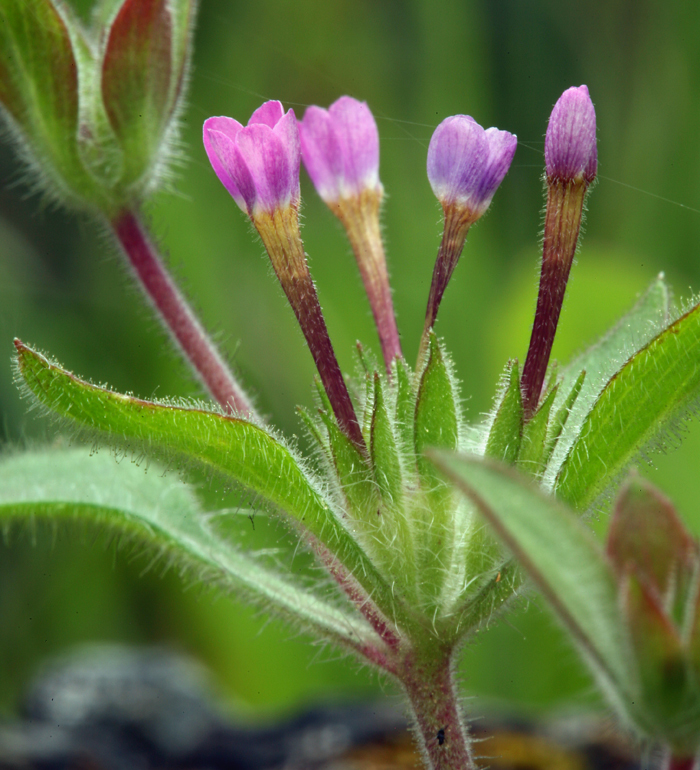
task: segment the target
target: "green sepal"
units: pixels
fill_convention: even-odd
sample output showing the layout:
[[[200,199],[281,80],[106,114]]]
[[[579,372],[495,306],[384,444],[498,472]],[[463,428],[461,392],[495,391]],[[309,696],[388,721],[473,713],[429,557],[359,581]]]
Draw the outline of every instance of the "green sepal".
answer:
[[[377,369],[372,367],[365,351],[361,343],[357,341],[356,348],[357,355],[362,371],[362,375],[364,379],[364,393],[362,417],[362,433],[366,444],[369,444],[372,417],[373,413],[373,391],[374,393],[373,372]]]
[[[340,429],[332,417],[320,410],[319,414],[327,429],[331,453],[338,481],[347,505],[348,516],[357,521],[371,524],[375,526],[379,507],[379,500],[371,469],[367,461],[360,453],[356,447]]]
[[[547,458],[547,440],[549,423],[552,406],[556,397],[558,387],[554,386],[534,415],[523,427],[521,444],[517,459],[517,465],[524,473],[538,478],[545,469]]]
[[[386,583],[353,537],[342,525],[332,510],[330,502],[289,449],[264,429],[245,420],[197,409],[162,405],[113,392],[82,381],[16,340],[18,373],[39,401],[60,416],[77,425],[108,435],[113,443],[167,457],[179,456],[240,484],[258,494],[262,500],[284,513],[286,520],[312,541],[318,541],[348,569],[387,616],[410,622]]]
[[[170,118],[173,81],[174,76],[172,55],[173,39],[172,18],[167,0],[124,0],[109,29],[102,66],[102,96],[111,125],[124,151],[125,167],[121,183],[127,187],[138,183],[150,172]]]
[[[330,452],[329,442],[326,436],[324,436],[317,422],[306,408],[298,406],[297,411],[309,433],[320,449],[327,453]]]
[[[375,480],[382,499],[383,507],[390,509],[399,510],[403,508],[403,477],[401,463],[394,433],[387,410],[380,376],[375,372],[374,379],[374,405],[370,436],[370,451]]]
[[[700,306],[695,306],[631,358],[609,382],[582,424],[579,437],[570,450],[557,476],[556,489],[559,496],[580,510],[586,510],[616,479],[639,452],[657,438],[666,424],[700,392]]]
[[[508,381],[500,403],[497,409],[489,434],[485,451],[485,456],[511,463],[515,462],[519,452],[522,438],[523,420],[523,410],[520,383],[519,366],[516,359],[509,363]]]
[[[547,465],[566,425],[570,413],[578,397],[586,377],[586,372],[584,369],[579,375],[565,400],[557,410],[548,427],[544,457],[544,464]],[[558,396],[561,388],[558,388]]]
[[[415,445],[414,432],[414,425],[416,402],[416,397],[413,385],[412,376],[404,360],[396,358],[393,363],[394,369],[394,379],[396,392],[395,411],[395,422],[397,437],[401,442],[403,452],[408,451],[412,456]]]
[[[559,391],[554,407],[555,413],[559,410],[585,369],[586,377],[579,390],[579,394],[569,411],[568,417],[553,452],[545,477],[545,483],[548,488],[554,484],[556,476],[573,444],[581,434],[584,421],[595,403],[612,378],[626,363],[631,357],[665,329],[669,322],[670,292],[661,273],[628,313],[621,318],[599,341],[574,360],[562,370]]]
[[[72,521],[85,522],[155,553],[162,561],[195,578],[198,583],[207,583],[248,601],[320,637],[357,651],[369,645],[378,646],[378,640],[368,623],[353,610],[310,591],[305,583],[291,576],[282,576],[254,554],[247,554],[233,546],[230,538],[220,534],[217,524],[222,515],[203,512],[191,488],[158,466],[143,468],[128,462],[117,463],[109,454],[89,454],[85,447],[37,451],[5,456],[0,461],[0,528],[6,533],[13,523],[28,525],[42,520],[54,525]]]
[[[77,136],[78,153],[87,172],[109,199],[107,206],[110,210],[115,210],[125,202],[119,184],[124,174],[124,152],[112,127],[103,102],[101,90],[101,73],[98,53],[94,44],[86,38],[78,26],[72,36],[79,74],[79,118],[81,128]]]
[[[322,410],[331,416],[333,413],[333,409],[329,398],[325,390],[319,377],[314,377],[314,383]]]
[[[10,117],[10,125],[25,150],[25,155],[33,160],[37,178],[55,198],[62,202],[73,203],[82,196],[98,195],[84,169],[78,153],[76,139],[79,132],[79,101],[78,68],[68,23],[75,24],[67,12],[60,12],[50,0],[0,0],[0,103]]]

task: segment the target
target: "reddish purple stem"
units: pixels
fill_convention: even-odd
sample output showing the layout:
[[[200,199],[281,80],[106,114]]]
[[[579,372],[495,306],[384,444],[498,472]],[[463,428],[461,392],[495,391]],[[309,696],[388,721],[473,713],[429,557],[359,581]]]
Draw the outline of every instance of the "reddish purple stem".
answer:
[[[440,651],[436,644],[423,662],[410,655],[403,663],[403,669],[398,675],[406,691],[432,770],[475,770],[476,766],[471,750],[470,739],[461,715],[452,668],[450,651]]]
[[[228,412],[245,416],[254,414],[253,407],[170,275],[136,214],[127,210],[118,215],[110,222],[115,234],[143,290],[159,314],[162,321],[201,381],[215,400]]]
[[[329,207],[343,224],[358,264],[364,287],[370,303],[382,350],[387,376],[391,376],[393,360],[402,357],[401,344],[395,316],[379,222],[379,212],[382,195],[375,190],[367,190],[355,198],[343,198]]]
[[[252,219],[263,241],[276,274],[298,321],[316,366],[340,428],[361,452],[366,452],[366,447],[353,405],[333,348],[315,287],[308,268],[299,231],[298,215],[295,209],[291,207],[268,213],[264,212]]]
[[[588,184],[582,183],[555,181],[549,185],[545,224],[541,273],[536,313],[528,351],[521,380],[521,386],[525,419],[530,419],[536,412],[540,399],[571,267],[575,253],[581,223],[584,199]]]

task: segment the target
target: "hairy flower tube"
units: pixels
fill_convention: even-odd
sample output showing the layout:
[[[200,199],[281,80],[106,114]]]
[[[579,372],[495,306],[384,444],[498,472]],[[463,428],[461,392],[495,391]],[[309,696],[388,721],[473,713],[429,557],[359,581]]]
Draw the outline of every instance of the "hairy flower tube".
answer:
[[[387,372],[391,371],[392,360],[402,356],[381,235],[379,217],[383,188],[379,180],[379,138],[376,123],[367,104],[343,95],[326,110],[316,106],[309,107],[299,125],[300,132],[302,160],[319,195],[342,223],[355,255],[377,328]]]
[[[261,237],[274,269],[304,334],[334,412],[343,431],[358,448],[364,447],[364,442],[349,394],[335,355],[306,259],[299,229],[298,211],[300,202],[299,180],[300,158],[299,128],[293,110],[285,113],[280,101],[268,101],[255,111],[246,126],[229,117],[213,117],[204,122],[203,139],[208,157],[219,179],[242,210],[247,213]]]
[[[546,182],[548,191],[545,220],[540,284],[535,318],[529,347],[522,378],[523,401],[526,419],[530,418],[538,407],[567,283],[579,236],[586,193],[597,172],[596,115],[587,87],[583,85],[566,90],[557,102],[551,114],[545,139]]]
[[[510,167],[517,145],[517,136],[495,128],[483,129],[471,116],[457,115],[445,119],[435,130],[429,146],[427,164],[428,177],[434,193],[442,205],[444,214],[444,230],[434,269],[426,313],[422,350],[426,347],[427,334],[434,324],[444,292],[460,256],[470,227],[486,212],[496,191]]]

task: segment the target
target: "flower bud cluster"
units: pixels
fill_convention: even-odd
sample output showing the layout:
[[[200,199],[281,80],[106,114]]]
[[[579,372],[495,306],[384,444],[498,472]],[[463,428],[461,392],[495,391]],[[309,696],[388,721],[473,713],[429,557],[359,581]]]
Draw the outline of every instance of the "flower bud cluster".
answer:
[[[367,105],[345,95],[326,110],[312,105],[298,124],[293,111],[285,112],[280,102],[267,102],[255,111],[246,126],[229,117],[211,117],[204,123],[203,144],[217,176],[260,233],[274,268],[302,328],[340,424],[357,446],[363,445],[354,411],[338,368],[305,259],[297,218],[300,201],[299,168],[302,160],[320,196],[342,223],[352,246],[374,315],[388,377],[392,376],[394,360],[402,358],[378,218],[383,191],[379,176],[379,138],[376,123]],[[522,385],[526,420],[537,408],[568,275],[578,237],[585,193],[596,172],[595,113],[586,86],[565,91],[552,112],[546,139],[546,161],[549,192],[541,288],[530,351],[524,368]],[[446,118],[435,130],[428,149],[427,177],[444,211],[443,236],[433,273],[417,367],[422,369],[431,332],[445,290],[461,254],[469,229],[486,211],[510,167],[517,147],[516,135],[494,128],[484,129],[471,116],[459,115]]]
[[[0,11],[0,105],[22,152],[35,170],[39,187],[62,203],[101,212],[112,218],[123,208],[137,204],[163,179],[177,130],[177,118],[183,102],[190,55],[190,42],[195,0],[122,0],[107,23],[86,33],[65,4],[52,0],[6,0]]]

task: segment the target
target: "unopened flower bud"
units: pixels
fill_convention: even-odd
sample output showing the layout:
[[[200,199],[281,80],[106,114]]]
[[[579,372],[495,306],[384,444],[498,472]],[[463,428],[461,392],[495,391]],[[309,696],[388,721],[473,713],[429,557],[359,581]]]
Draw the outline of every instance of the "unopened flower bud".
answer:
[[[566,90],[557,102],[551,114],[545,140],[546,180],[548,191],[543,244],[543,253],[538,300],[531,338],[522,378],[523,405],[526,420],[532,417],[538,406],[570,271],[578,242],[586,193],[597,172],[596,120],[595,111],[586,86]]]
[[[597,172],[596,116],[587,86],[583,85],[579,87],[573,87],[564,92],[553,108],[545,138],[545,156],[546,172],[548,180],[582,181],[589,184],[594,180]]]
[[[462,252],[469,229],[487,210],[496,191],[509,169],[517,147],[517,136],[495,128],[484,129],[470,116],[458,115],[444,119],[434,132],[428,150],[427,170],[430,184],[444,211],[444,231],[434,269],[427,309],[420,357],[425,350],[429,331],[435,321],[442,297]]]
[[[177,117],[184,96],[195,0],[122,0],[107,26],[98,24],[86,34],[65,5],[54,0],[5,0],[0,8],[0,104],[25,157],[30,163],[40,186],[61,203],[101,212],[113,220],[123,209],[137,205],[163,177],[176,131]]]
[[[517,145],[517,138],[511,133],[494,128],[484,129],[470,116],[456,115],[445,119],[436,129],[429,144],[427,167],[428,177],[434,193],[445,209],[452,208],[462,210],[472,223],[484,214],[511,164]]]

